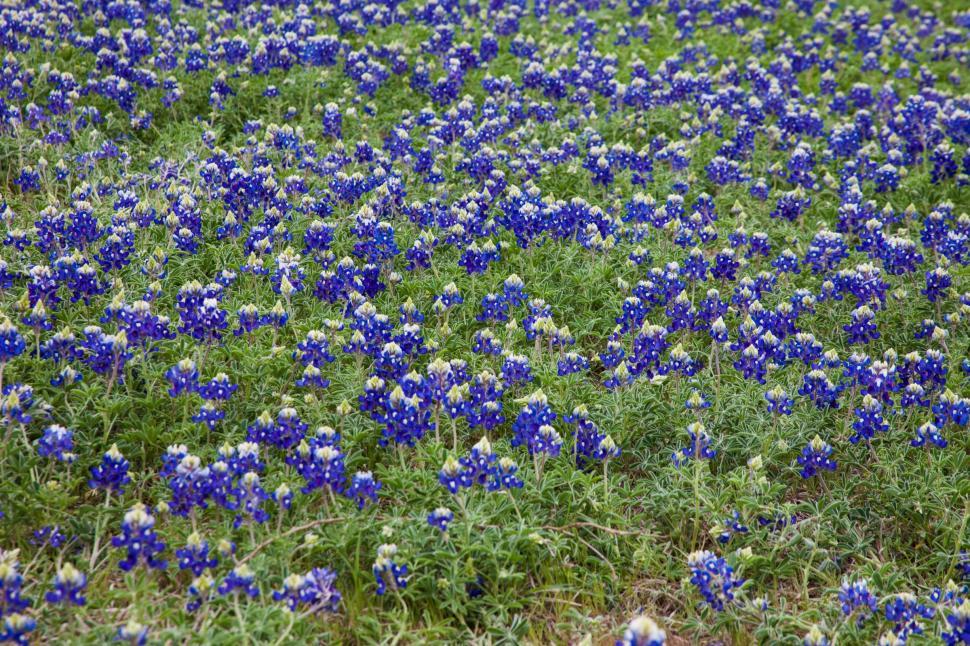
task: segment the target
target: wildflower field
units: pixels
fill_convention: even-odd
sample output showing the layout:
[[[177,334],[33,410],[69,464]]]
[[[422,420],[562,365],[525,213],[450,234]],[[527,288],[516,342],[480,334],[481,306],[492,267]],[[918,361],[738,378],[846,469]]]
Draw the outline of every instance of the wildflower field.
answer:
[[[63,644],[429,644],[970,644],[970,9],[955,0],[335,0],[316,2],[215,0],[11,0],[0,11],[0,642]]]

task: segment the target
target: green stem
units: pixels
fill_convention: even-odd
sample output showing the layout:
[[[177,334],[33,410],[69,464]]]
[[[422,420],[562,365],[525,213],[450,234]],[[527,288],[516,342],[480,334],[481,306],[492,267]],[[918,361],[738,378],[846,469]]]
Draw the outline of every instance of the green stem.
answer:
[[[695,452],[693,480],[692,485],[695,508],[694,518],[691,542],[691,549],[695,548],[698,538],[700,526],[701,507],[700,494],[699,496],[701,473],[701,461],[699,457],[699,447]]]
[[[964,504],[964,511],[960,529],[956,535],[954,547],[954,555],[946,574],[943,578],[944,583],[948,582],[951,578],[956,564],[960,557],[959,553],[959,549],[968,525],[968,519],[970,519],[970,499]]]
[[[603,474],[604,496],[604,501],[607,501],[609,498],[609,490],[608,467],[608,460],[604,458],[603,463]]]
[[[99,549],[101,534],[103,530],[103,526],[104,514],[98,516],[96,523],[96,527],[89,568],[93,572],[95,567]],[[104,507],[106,513],[110,506],[111,492],[109,488],[106,493]]]
[[[240,635],[242,636],[244,645],[249,643],[249,636],[245,627],[245,623],[239,603],[239,596],[237,592],[233,594],[233,602],[234,610],[239,628]]]

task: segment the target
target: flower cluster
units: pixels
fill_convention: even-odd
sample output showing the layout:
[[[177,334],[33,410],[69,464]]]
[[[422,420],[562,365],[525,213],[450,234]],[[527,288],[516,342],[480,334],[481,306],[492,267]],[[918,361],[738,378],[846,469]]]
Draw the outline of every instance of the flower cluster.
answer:
[[[743,585],[745,580],[737,578],[734,573],[734,569],[722,558],[709,551],[697,551],[688,556],[688,566],[691,571],[690,581],[697,589],[703,597],[707,605],[718,612],[725,610],[726,606],[736,602],[736,595],[735,591]]]
[[[122,534],[112,537],[111,544],[116,548],[123,548],[127,551],[125,558],[119,562],[119,566],[123,571],[128,571],[142,564],[154,569],[166,569],[167,561],[159,557],[166,547],[165,543],[160,541],[155,529],[155,519],[141,503],[136,503],[125,515],[121,526]]]

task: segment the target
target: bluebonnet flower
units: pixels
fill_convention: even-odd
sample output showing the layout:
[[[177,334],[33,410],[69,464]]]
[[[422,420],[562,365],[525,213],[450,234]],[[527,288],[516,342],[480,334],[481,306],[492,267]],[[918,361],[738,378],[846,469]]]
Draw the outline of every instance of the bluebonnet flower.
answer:
[[[185,547],[180,549],[175,552],[180,570],[189,570],[197,577],[201,575],[204,570],[215,568],[218,564],[218,559],[213,556],[210,558],[210,548],[208,542],[203,539],[197,532],[193,532],[187,539]]]
[[[871,395],[887,406],[892,406],[892,396],[899,388],[899,381],[896,376],[896,366],[885,361],[873,361],[871,366],[863,372],[861,379],[862,392],[867,395]]]
[[[919,407],[924,408],[929,406],[929,401],[926,397],[926,391],[920,384],[912,383],[906,386],[900,399],[900,407],[904,409],[915,407]]]
[[[621,361],[610,374],[609,378],[603,382],[603,386],[610,390],[615,390],[631,384],[636,380],[636,376],[627,366],[627,361]]]
[[[815,404],[817,408],[821,409],[829,407],[834,408],[838,408],[838,397],[840,392],[838,387],[830,380],[824,371],[816,369],[806,374],[803,379],[803,384],[798,391],[800,395],[809,397]]]
[[[501,398],[504,386],[499,378],[492,371],[485,370],[477,375],[470,381],[468,390],[469,398],[466,415],[470,428],[482,427],[486,431],[501,425],[505,420]]]
[[[330,352],[329,342],[325,333],[318,330],[312,330],[307,333],[306,339],[297,344],[297,350],[293,354],[294,358],[298,358],[304,367],[312,365],[318,368],[323,368],[326,363],[334,362],[335,358]]]
[[[204,401],[200,407],[199,411],[191,417],[191,421],[198,423],[205,424],[211,432],[218,423],[225,418],[225,412],[220,409],[214,402],[208,401]]]
[[[409,298],[399,307],[400,319],[400,324],[411,324],[420,325],[424,322],[425,318],[411,298]]]
[[[783,415],[790,416],[792,413],[792,407],[795,401],[788,395],[786,391],[779,386],[777,386],[765,392],[765,398],[768,403],[768,412],[774,415]]]
[[[231,383],[226,373],[220,372],[212,379],[205,383],[200,383],[196,389],[200,396],[205,400],[217,402],[223,402],[229,400],[232,395],[238,389],[238,385]]]
[[[444,286],[442,294],[437,297],[436,302],[440,302],[446,310],[465,302],[456,285],[453,282]]]
[[[91,477],[88,485],[93,489],[103,489],[110,493],[122,494],[126,485],[130,482],[129,469],[130,465],[118,449],[117,445],[113,444],[109,450],[104,454],[100,463],[90,468]]]
[[[604,462],[604,467],[606,462],[621,455],[623,451],[616,444],[612,437],[607,434],[599,442],[595,450],[592,454],[593,458]]]
[[[448,530],[448,525],[454,520],[454,513],[450,510],[443,507],[438,507],[427,516],[427,523],[445,534]]]
[[[42,436],[37,443],[37,449],[39,457],[48,457],[57,461],[71,463],[76,460],[76,456],[73,452],[74,447],[73,432],[66,428],[57,424],[53,424],[45,428]]]
[[[15,613],[19,613],[32,605],[32,600],[22,596],[23,577],[19,570],[18,557],[19,551],[0,551],[0,616],[9,615]]]
[[[926,446],[928,449],[931,445],[941,449],[947,447],[948,443],[941,433],[939,428],[933,422],[926,422],[917,429],[915,438],[910,441],[910,445],[917,448]]]
[[[489,475],[497,458],[492,449],[491,443],[483,436],[472,448],[469,454],[459,459],[459,463],[462,469],[459,483],[468,482],[460,486],[471,486],[475,484],[485,485]]]
[[[881,166],[875,171],[874,178],[877,192],[888,192],[897,190],[900,182],[900,169],[888,163]]]
[[[948,646],[954,646],[958,644],[966,644],[970,643],[970,599],[964,599],[962,603],[957,607],[947,611],[945,617],[947,624],[948,631],[942,632],[941,637]]]
[[[809,631],[802,639],[803,646],[830,646],[830,642],[828,639],[817,625],[813,625]]]
[[[274,348],[280,330],[286,325],[289,319],[289,314],[282,302],[277,301],[267,314],[263,318],[264,323],[272,327],[274,331],[273,336],[273,342]],[[283,294],[287,295],[292,293],[292,287],[284,276],[281,289]]]
[[[408,263],[406,267],[408,271],[413,271],[420,268],[430,268],[434,249],[439,244],[439,240],[433,233],[426,231],[422,231],[409,249],[405,253]]]
[[[238,327],[232,331],[235,336],[249,335],[267,323],[266,318],[260,315],[256,306],[252,304],[247,304],[240,307],[237,313],[237,319]]]
[[[851,314],[852,322],[843,326],[843,329],[849,334],[848,342],[852,344],[860,343],[865,344],[872,340],[880,338],[880,334],[875,323],[875,313],[867,306],[864,305],[854,310]]]
[[[162,457],[162,467],[159,473],[162,477],[169,477],[175,474],[177,468],[182,459],[189,454],[187,445],[181,444],[177,444],[168,446],[165,453]]]
[[[28,272],[29,281],[27,286],[29,307],[33,308],[37,302],[42,301],[48,306],[52,308],[56,306],[61,300],[57,293],[59,286],[54,273],[49,266],[43,265],[34,265]]]
[[[952,278],[946,269],[939,266],[925,273],[925,288],[920,292],[926,295],[928,300],[933,303],[945,298],[947,290],[952,286]]]
[[[714,264],[711,268],[711,276],[716,280],[728,281],[736,279],[738,270],[742,265],[737,259],[737,253],[732,248],[726,248],[720,250],[714,258]]]
[[[512,386],[527,383],[533,380],[529,359],[525,355],[507,354],[504,360],[500,376],[508,385]]]
[[[877,432],[886,432],[889,428],[882,415],[883,406],[879,401],[870,395],[866,395],[863,399],[861,406],[854,409],[856,419],[852,422],[853,433],[849,439],[854,445],[863,439],[868,444]]]
[[[926,354],[918,362],[916,368],[917,374],[915,377],[919,384],[928,389],[933,390],[941,390],[945,388],[948,369],[948,359],[943,353],[935,349],[931,348],[926,350]]]
[[[393,381],[401,379],[408,371],[410,367],[409,357],[405,354],[400,345],[394,342],[389,342],[384,345],[375,359],[374,364],[374,373],[387,380]]]
[[[518,468],[517,464],[510,458],[503,456],[491,467],[489,483],[487,487],[489,491],[500,491],[523,487],[523,482],[516,475]]]
[[[36,620],[26,615],[18,613],[12,613],[3,617],[3,621],[2,632],[0,632],[0,639],[14,643],[24,645],[29,644],[29,639],[28,635],[36,629]]]
[[[833,451],[832,447],[816,435],[805,447],[802,451],[801,455],[797,458],[797,463],[802,466],[801,473],[802,478],[808,479],[814,476],[821,470],[835,471],[837,463],[830,458]]]
[[[333,102],[328,102],[323,110],[322,117],[322,125],[324,135],[339,140],[342,138],[342,117],[339,106]]]
[[[182,287],[177,296],[176,305],[180,318],[179,332],[190,334],[195,340],[208,344],[212,344],[221,340],[223,331],[228,327],[228,314],[225,310],[220,308],[220,300],[223,295],[223,288],[217,284],[212,284],[204,287],[197,281],[193,281]]]
[[[263,411],[257,418],[255,422],[247,428],[247,441],[257,443],[275,444],[277,432],[276,426],[273,418],[269,411]]]
[[[544,454],[553,457],[560,455],[562,444],[562,440],[555,428],[547,424],[540,426],[537,433],[531,440],[529,448],[531,454]]]
[[[399,333],[395,334],[392,341],[399,346],[405,354],[412,357],[424,354],[429,351],[429,346],[424,339],[420,325],[407,323],[402,326]]]
[[[345,496],[355,502],[359,509],[363,509],[369,502],[376,502],[378,497],[378,491],[382,488],[382,483],[376,480],[370,471],[359,471],[352,477],[350,486],[346,488]]]
[[[801,186],[796,189],[782,194],[777,201],[775,209],[771,211],[770,216],[773,218],[781,218],[791,222],[796,220],[811,206],[812,198],[806,195]]]
[[[685,377],[693,376],[699,370],[700,366],[699,362],[694,360],[690,356],[683,348],[682,344],[677,344],[670,352],[668,362],[661,368],[665,372],[673,372],[681,374]]]
[[[377,551],[377,557],[373,563],[372,570],[377,584],[376,595],[384,595],[389,585],[396,590],[404,589],[407,585],[408,566],[399,564],[395,561],[398,550],[396,544],[382,544]]]
[[[459,489],[472,486],[473,482],[467,470],[463,469],[459,461],[452,456],[449,456],[444,463],[438,475],[439,482],[452,494],[458,493]]]
[[[261,474],[266,467],[261,458],[261,446],[255,442],[242,442],[234,447],[227,442],[219,448],[219,457],[229,466],[229,470],[236,476],[240,476],[249,471],[254,471]]]
[[[66,366],[54,377],[50,380],[51,386],[55,387],[55,388],[74,384],[79,382],[83,379],[83,375],[69,366]]]
[[[252,598],[258,597],[260,593],[255,574],[246,564],[235,566],[218,586],[217,591],[222,597],[230,594],[235,595],[241,593]]]
[[[722,344],[728,342],[728,330],[726,325],[722,318],[719,315],[711,324],[709,332],[712,341],[716,344]]]
[[[33,536],[30,541],[32,545],[43,548],[48,546],[55,549],[59,548],[69,540],[68,536],[62,531],[60,525],[47,525],[39,529],[34,531]]]
[[[943,393],[940,394],[936,404],[933,405],[932,410],[934,414],[934,423],[941,429],[945,428],[947,424],[953,424],[959,426],[967,426],[970,421],[970,399],[966,398],[962,398],[947,388]]]
[[[0,321],[0,387],[3,387],[3,369],[9,362],[23,353],[27,346],[24,338],[13,324],[7,317],[3,317]]]
[[[870,588],[870,582],[866,579],[857,579],[852,581],[843,578],[839,593],[839,598],[843,614],[847,617],[856,616],[856,623],[860,626],[871,616],[878,612],[878,597]]]
[[[681,291],[667,306],[665,312],[670,319],[670,322],[667,327],[669,332],[675,332],[682,329],[692,329],[695,325],[697,311],[693,306],[689,297],[685,291]]]
[[[527,302],[529,297],[525,290],[525,282],[516,274],[512,274],[507,277],[503,283],[503,294],[512,307],[517,307]]]
[[[567,352],[557,361],[557,374],[561,377],[585,371],[589,368],[589,361],[581,355],[575,352]]]
[[[83,607],[86,601],[84,594],[87,582],[86,576],[70,563],[65,563],[58,571],[54,578],[52,589],[44,595],[47,602],[52,604],[67,603]]]
[[[285,483],[281,483],[270,496],[279,507],[281,511],[290,509],[292,504],[293,493],[289,486]]]
[[[154,528],[155,520],[142,503],[136,503],[125,515],[121,526],[122,534],[113,537],[111,542],[114,548],[126,548],[126,557],[118,564],[123,571],[128,571],[139,565],[144,564],[150,568],[165,569],[168,563],[159,557],[165,549],[165,544],[159,540]]]
[[[287,407],[279,411],[269,436],[261,441],[268,443],[281,449],[287,450],[298,444],[304,438],[308,425],[302,421],[295,409]],[[265,423],[265,418],[261,418],[260,422]],[[254,441],[261,442],[258,438]]]
[[[378,420],[385,425],[379,442],[382,446],[386,446],[392,441],[398,444],[413,446],[420,440],[429,429],[431,424],[431,411],[422,406],[422,399],[417,396],[407,396],[401,386],[396,386],[392,392],[383,398],[383,414],[378,414]]]
[[[531,394],[514,422],[513,427],[514,436],[511,445],[515,446],[526,445],[531,455],[537,450],[537,444],[540,440],[540,428],[551,424],[558,417],[548,404],[548,399],[541,389]]]
[[[295,293],[302,291],[305,274],[299,265],[302,256],[289,247],[279,253],[276,259],[277,268],[271,276],[274,293],[281,294],[288,300]]]
[[[779,275],[786,274],[800,274],[799,260],[796,254],[789,249],[784,249],[772,262],[771,264]]]
[[[314,568],[304,575],[292,574],[284,580],[283,589],[272,593],[275,601],[284,601],[290,610],[294,611],[300,606],[305,606],[308,611],[334,613],[338,611],[342,595],[335,587],[336,573],[328,568]]]
[[[145,347],[149,342],[175,338],[175,332],[170,329],[170,317],[154,314],[151,310],[151,305],[145,300],[138,300],[131,304],[124,303],[117,314],[119,330],[124,331],[127,337],[128,343],[137,347]]]
[[[739,512],[734,511],[731,517],[726,518],[724,521],[712,528],[711,533],[717,537],[717,541],[722,544],[727,544],[734,535],[739,534],[748,534],[749,528],[742,523]]]
[[[642,299],[636,296],[633,296],[625,298],[622,305],[622,315],[614,320],[620,327],[620,331],[625,333],[630,330],[640,327],[645,321],[648,311],[648,306]],[[611,361],[604,361],[604,365],[612,368]]]
[[[501,355],[503,351],[503,347],[502,343],[489,328],[476,331],[473,340],[472,352],[495,356]]]
[[[754,379],[764,385],[767,372],[768,355],[764,352],[763,343],[752,343],[745,347],[740,356],[734,363],[734,368],[742,373],[743,378],[748,379]]]
[[[134,251],[135,239],[132,229],[128,226],[113,226],[109,235],[105,238],[103,243],[95,257],[103,272],[107,273],[113,270],[122,269],[131,262],[131,255]]]
[[[466,247],[458,263],[460,266],[464,267],[469,275],[476,274],[481,274],[485,272],[491,262],[497,262],[501,260],[501,245],[497,245],[490,240],[486,240],[486,242],[481,246],[475,241]]]
[[[690,442],[688,446],[672,454],[672,460],[677,468],[690,459],[709,460],[715,458],[716,452],[711,446],[712,441],[703,424],[696,422],[687,425],[687,431]]]
[[[599,450],[600,444],[606,437],[589,417],[589,412],[586,407],[581,405],[574,408],[573,412],[563,418],[567,423],[575,425],[574,440],[574,457],[577,468],[584,468]]]
[[[232,493],[235,500],[234,508],[242,512],[235,516],[233,525],[237,528],[246,523],[264,523],[270,515],[262,508],[262,503],[270,497],[261,485],[260,478],[256,472],[250,471],[242,475]]]
[[[897,638],[905,642],[910,635],[917,634],[923,634],[924,628],[919,619],[932,619],[936,613],[935,609],[922,603],[915,595],[908,593],[900,593],[891,598],[886,600],[884,607],[885,616],[887,620],[895,623],[893,631]]]
[[[188,613],[193,613],[199,609],[202,605],[210,600],[215,589],[215,581],[212,576],[207,573],[203,573],[196,577],[188,587],[188,591],[190,598],[185,607]]]
[[[631,620],[621,639],[616,642],[615,646],[663,646],[666,642],[666,634],[651,618],[641,615]]]
[[[371,417],[376,420],[380,418],[384,400],[387,394],[386,389],[386,382],[376,375],[370,377],[364,383],[363,390],[363,394],[358,396],[358,400],[361,412],[370,413]]]
[[[798,332],[788,340],[787,347],[787,353],[789,357],[801,359],[805,366],[811,366],[820,360],[823,355],[823,346],[815,338],[813,334],[809,333]]]
[[[79,359],[82,356],[77,347],[77,340],[71,329],[66,327],[58,332],[41,345],[40,351],[41,357],[49,360],[59,365]]]
[[[193,455],[185,455],[179,462],[169,481],[169,485],[172,495],[169,505],[169,510],[175,515],[184,517],[194,514],[197,507],[203,509],[207,507],[206,500],[211,492],[211,480],[209,468],[204,466],[200,458]]]
[[[96,374],[108,376],[108,395],[115,382],[124,383],[124,378],[123,368],[133,355],[128,346],[127,334],[123,329],[113,335],[105,334],[98,326],[90,326],[84,329],[84,340],[80,345],[85,351],[84,361]]]
[[[343,488],[344,472],[344,456],[336,445],[311,446],[303,440],[293,453],[286,458],[287,463],[293,465],[305,480],[305,485],[302,490],[306,493],[319,488],[328,488],[334,492],[341,492]]]
[[[0,425],[8,426],[7,438],[9,442],[9,433],[15,423],[25,426],[31,423],[33,417],[30,411],[34,404],[33,387],[20,383],[13,383],[3,387],[0,393]]]
[[[691,553],[688,558],[688,565],[691,571],[691,582],[701,594],[708,606],[718,612],[724,611],[726,605],[733,603],[736,597],[735,590],[741,587],[745,580],[736,577],[733,569],[724,559],[709,551],[704,550]]]

